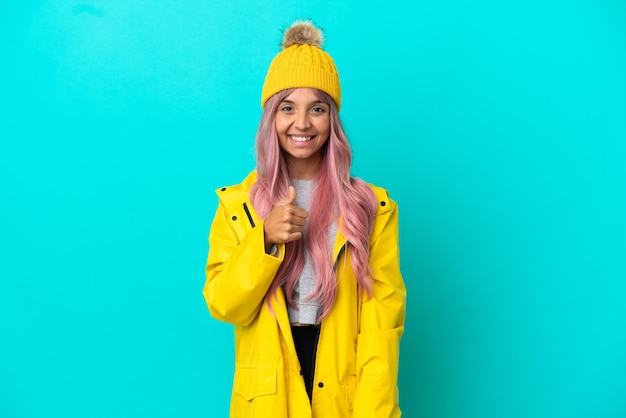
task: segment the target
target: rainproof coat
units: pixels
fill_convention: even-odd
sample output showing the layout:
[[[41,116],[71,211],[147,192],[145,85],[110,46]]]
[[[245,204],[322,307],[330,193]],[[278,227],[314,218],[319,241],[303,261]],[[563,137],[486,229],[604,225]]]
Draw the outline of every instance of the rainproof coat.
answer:
[[[312,404],[308,398],[292,336],[284,294],[280,291],[272,296],[266,294],[283,259],[284,245],[279,246],[279,255],[273,256],[265,253],[263,220],[259,219],[249,200],[249,190],[257,179],[254,170],[240,185],[218,189],[219,205],[209,234],[209,252],[203,294],[213,318],[235,324],[235,371],[230,409],[230,417],[263,418],[387,418],[400,416],[397,383],[400,341],[404,328],[406,291],[399,268],[397,207],[385,190],[372,186],[379,203],[370,240],[370,264],[373,281],[371,298],[359,291],[350,261],[350,248],[345,237],[338,231],[333,251],[337,276],[337,296],[335,304],[329,314],[322,322],[317,351]]]

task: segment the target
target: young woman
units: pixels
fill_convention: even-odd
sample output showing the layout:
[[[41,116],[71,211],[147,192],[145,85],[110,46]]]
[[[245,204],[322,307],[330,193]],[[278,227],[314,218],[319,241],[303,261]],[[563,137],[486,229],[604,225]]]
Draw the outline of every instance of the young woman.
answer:
[[[322,33],[309,22],[297,22],[285,32],[282,51],[271,62],[262,91],[263,113],[256,139],[257,167],[240,185],[218,189],[219,204],[211,229],[204,296],[212,316],[235,325],[235,370],[230,417],[354,418],[399,417],[397,381],[400,341],[404,326],[406,292],[399,267],[397,207],[384,190],[350,176],[351,151],[338,116],[341,96],[338,74],[333,60],[321,47]]]

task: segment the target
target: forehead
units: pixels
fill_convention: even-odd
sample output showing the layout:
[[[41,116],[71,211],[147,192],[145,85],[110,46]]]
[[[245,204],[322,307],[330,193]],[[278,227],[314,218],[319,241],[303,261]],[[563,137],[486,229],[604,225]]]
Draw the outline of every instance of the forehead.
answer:
[[[307,103],[316,102],[326,102],[323,100],[323,96],[317,89],[311,88],[295,88],[290,94],[285,97],[284,101],[297,102]]]

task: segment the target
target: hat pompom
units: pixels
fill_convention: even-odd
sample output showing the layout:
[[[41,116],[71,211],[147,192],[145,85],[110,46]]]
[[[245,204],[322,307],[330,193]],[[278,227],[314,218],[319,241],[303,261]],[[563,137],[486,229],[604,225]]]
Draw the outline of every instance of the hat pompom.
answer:
[[[320,48],[324,39],[321,30],[314,26],[311,21],[302,21],[293,23],[285,32],[281,48],[286,49],[295,44],[306,44]]]

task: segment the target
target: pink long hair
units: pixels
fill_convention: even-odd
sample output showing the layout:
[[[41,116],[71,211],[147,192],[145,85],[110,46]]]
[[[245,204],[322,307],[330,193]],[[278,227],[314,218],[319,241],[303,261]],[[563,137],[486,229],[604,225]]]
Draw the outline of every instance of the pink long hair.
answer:
[[[377,206],[377,199],[369,186],[361,180],[350,176],[352,153],[340,120],[335,102],[328,94],[315,89],[317,98],[330,105],[330,137],[322,149],[322,160],[303,238],[286,244],[285,257],[267,293],[273,296],[283,285],[288,303],[294,307],[292,295],[303,268],[305,259],[304,250],[309,250],[318,282],[312,294],[312,299],[320,301],[322,308],[319,322],[328,315],[336,300],[336,278],[329,241],[328,231],[331,224],[338,221],[341,214],[343,222],[337,227],[348,240],[345,256],[349,254],[359,287],[369,296],[371,295],[371,281],[369,267],[369,240],[373,226],[373,221]],[[266,218],[278,201],[289,195],[290,175],[286,160],[280,147],[275,127],[275,117],[279,104],[295,89],[288,89],[280,92],[271,97],[265,105],[256,139],[257,163],[257,180],[250,190],[251,203],[262,219]]]

